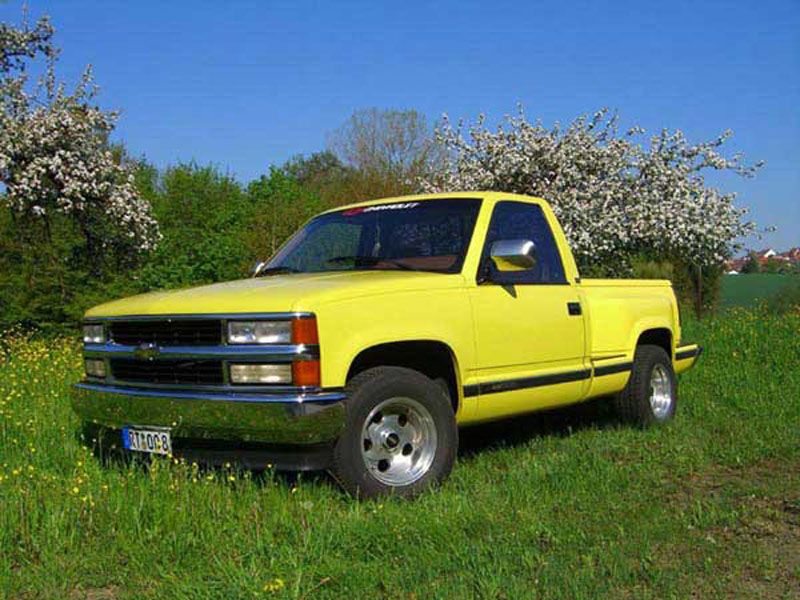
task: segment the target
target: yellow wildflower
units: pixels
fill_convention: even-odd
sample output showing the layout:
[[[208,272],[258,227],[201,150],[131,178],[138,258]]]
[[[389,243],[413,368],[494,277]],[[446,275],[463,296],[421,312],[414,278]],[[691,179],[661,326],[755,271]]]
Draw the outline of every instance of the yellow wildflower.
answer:
[[[280,578],[276,578],[276,579],[269,581],[264,585],[263,590],[264,592],[273,593],[277,592],[281,590],[285,587],[284,581]]]

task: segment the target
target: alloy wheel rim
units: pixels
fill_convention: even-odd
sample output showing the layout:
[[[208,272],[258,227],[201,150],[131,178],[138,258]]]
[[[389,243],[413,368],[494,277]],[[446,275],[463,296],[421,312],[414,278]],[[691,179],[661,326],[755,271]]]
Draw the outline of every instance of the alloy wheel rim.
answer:
[[[413,483],[422,477],[429,471],[435,456],[438,442],[436,429],[433,418],[428,410],[417,401],[406,397],[394,397],[379,403],[369,414],[362,429],[361,442],[362,455],[365,465],[372,476],[383,484],[391,486],[405,486]]]
[[[653,368],[650,379],[650,391],[649,400],[653,414],[658,419],[663,419],[669,414],[673,401],[671,380],[664,366],[657,363]]]

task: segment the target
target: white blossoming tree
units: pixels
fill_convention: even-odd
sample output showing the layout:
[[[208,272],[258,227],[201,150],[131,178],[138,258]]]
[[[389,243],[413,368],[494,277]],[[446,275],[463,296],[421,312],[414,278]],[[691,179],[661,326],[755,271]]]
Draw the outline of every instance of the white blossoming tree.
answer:
[[[90,68],[72,92],[55,80],[55,66],[58,53],[52,42],[54,30],[45,16],[32,27],[25,22],[20,28],[0,23],[0,185],[0,203],[10,210],[22,236],[37,228],[48,239],[55,219],[68,220],[85,240],[86,259],[96,261],[105,255],[130,256],[152,249],[158,243],[159,233],[148,203],[139,197],[133,181],[133,165],[116,157],[108,143],[108,137],[115,124],[117,113],[102,111],[94,102],[96,92]],[[45,60],[44,76],[36,83],[30,82],[27,72],[30,64],[40,58]]]
[[[727,131],[711,142],[690,145],[681,131],[664,131],[650,138],[647,147],[639,141],[644,131],[636,127],[620,135],[617,117],[604,108],[590,117],[580,117],[564,129],[558,125],[550,129],[528,121],[520,107],[518,115],[508,117],[495,131],[489,130],[482,115],[465,133],[462,123],[454,127],[446,117],[435,133],[435,139],[446,151],[446,169],[430,175],[422,184],[427,191],[444,191],[486,189],[528,194],[548,198],[561,222],[579,263],[591,273],[624,273],[630,270],[631,258],[639,254],[678,261],[701,268],[716,267],[737,248],[737,240],[755,231],[753,223],[743,219],[746,211],[733,205],[735,194],[726,194],[707,185],[702,174],[709,170],[727,170],[749,178],[761,164],[745,166],[739,154],[727,159],[719,150],[732,134]]]

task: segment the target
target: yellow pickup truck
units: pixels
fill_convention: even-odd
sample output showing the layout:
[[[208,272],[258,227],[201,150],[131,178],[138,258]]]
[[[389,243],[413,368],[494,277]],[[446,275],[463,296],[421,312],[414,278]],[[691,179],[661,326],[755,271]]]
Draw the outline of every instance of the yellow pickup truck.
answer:
[[[85,378],[73,388],[73,406],[97,439],[112,439],[127,451],[174,455],[211,463],[234,462],[253,468],[326,469],[353,495],[371,497],[389,493],[410,496],[447,478],[457,455],[458,427],[602,397],[611,397],[622,419],[640,426],[664,423],[674,417],[677,400],[677,374],[693,366],[702,348],[682,340],[675,296],[669,281],[581,279],[562,230],[546,200],[498,192],[465,192],[382,199],[338,208],[313,217],[268,262],[257,265],[253,278],[184,290],[149,293],[104,304],[87,311],[83,328]]]

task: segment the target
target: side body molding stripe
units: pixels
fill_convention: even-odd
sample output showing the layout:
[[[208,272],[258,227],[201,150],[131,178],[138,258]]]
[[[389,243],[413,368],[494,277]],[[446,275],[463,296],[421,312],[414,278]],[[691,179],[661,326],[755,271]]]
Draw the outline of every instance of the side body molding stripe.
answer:
[[[703,350],[702,346],[698,346],[685,350],[679,348],[676,350],[675,357],[676,360],[682,360],[694,357],[699,357]]]
[[[463,389],[464,396],[469,397],[545,386],[588,379],[592,377],[592,369],[583,369],[574,371],[515,379],[466,385]],[[600,367],[594,369],[594,376],[602,376],[631,370],[632,363],[628,362],[623,364]]]
[[[588,379],[593,376],[600,377],[630,371],[634,365],[631,361],[622,363],[610,365],[598,366],[593,369],[584,369],[560,373],[467,385],[463,387],[464,397],[469,397],[538,387]],[[702,346],[697,346],[684,350],[678,349],[675,354],[675,360],[682,360],[699,356],[702,352]],[[605,359],[617,358],[613,356]]]
[[[629,371],[632,369],[633,363],[631,362],[626,362],[624,363],[595,367],[594,372],[595,377],[619,373]]]

